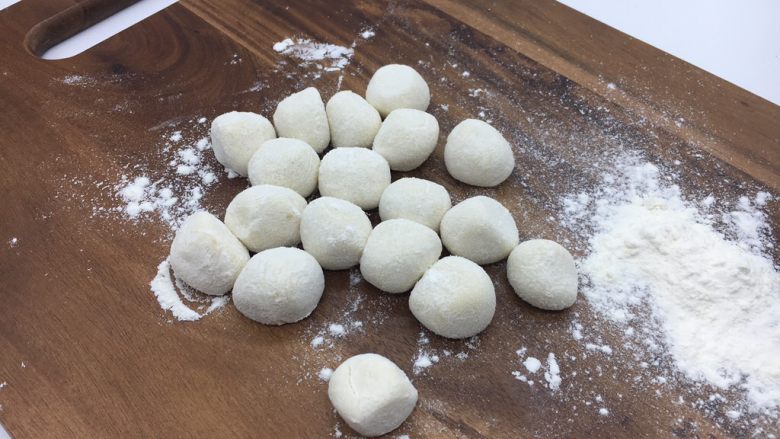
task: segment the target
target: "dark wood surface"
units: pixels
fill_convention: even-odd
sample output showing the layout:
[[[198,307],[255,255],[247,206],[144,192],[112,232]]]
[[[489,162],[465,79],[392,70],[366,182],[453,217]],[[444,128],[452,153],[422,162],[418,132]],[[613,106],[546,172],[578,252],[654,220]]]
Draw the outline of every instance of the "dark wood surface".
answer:
[[[164,172],[167,164],[153,162],[164,123],[217,115],[233,109],[257,111],[269,117],[279,99],[302,87],[316,85],[326,99],[337,90],[339,72],[313,79],[308,66],[280,65],[272,44],[293,35],[344,45],[357,44],[354,58],[344,72],[341,88],[363,93],[373,70],[386,63],[405,63],[417,67],[430,84],[433,96],[429,111],[437,117],[443,132],[435,155],[412,175],[439,181],[459,200],[475,194],[489,194],[506,204],[518,220],[522,238],[568,239],[577,254],[582,243],[549,217],[558,213],[558,197],[597,181],[601,162],[609,153],[629,146],[660,165],[679,160],[684,192],[711,191],[726,199],[747,190],[777,190],[780,185],[780,108],[554,2],[501,2],[482,5],[446,0],[376,2],[252,2],[248,0],[184,0],[78,56],[60,61],[43,61],[31,53],[91,21],[77,17],[102,3],[93,0],[28,33],[31,28],[75,4],[66,0],[26,0],[0,13],[0,104],[0,191],[3,195],[0,262],[0,383],[0,421],[14,437],[322,437],[349,430],[332,411],[316,371],[354,354],[371,351],[388,356],[410,374],[421,328],[407,309],[407,295],[385,296],[363,282],[350,287],[350,272],[327,272],[324,298],[311,317],[300,324],[270,328],[246,320],[230,306],[195,323],[170,322],[147,286],[168,250],[169,230],[159,221],[132,223],[115,216],[92,215],[93,205],[118,205],[111,193],[88,182],[113,181],[135,163],[149,163],[149,171]],[[513,294],[505,279],[505,265],[501,263],[485,267],[497,286],[498,304],[495,320],[472,350],[465,343],[431,337],[431,348],[470,352],[466,361],[444,361],[412,379],[421,394],[418,408],[397,433],[416,437],[750,437],[751,428],[726,422],[716,406],[709,413],[675,401],[696,394],[684,380],[659,388],[631,383],[637,365],[617,356],[579,358],[584,346],[571,338],[570,325],[575,319],[590,329],[595,319],[583,299],[567,312],[545,313],[527,306]],[[462,185],[447,175],[442,162],[443,139],[456,122],[484,111],[516,146],[517,170],[507,182],[489,191]],[[514,351],[524,346],[540,357],[556,352],[565,378],[559,392],[520,383],[509,372],[522,369]],[[342,317],[357,294],[366,298],[351,318],[364,322],[364,334],[351,334],[328,349],[312,350],[308,343],[318,330]],[[247,182],[222,178],[203,203],[218,216]],[[602,416],[583,403],[599,393],[609,399],[610,416]],[[90,78],[89,86],[75,86],[62,80],[70,74]],[[780,214],[774,202],[768,212],[775,237]],[[605,330],[604,342],[619,347],[620,336]],[[370,41],[356,37],[368,25],[377,33]],[[467,90],[479,88],[487,92],[471,98]],[[606,373],[587,374],[601,366]]]

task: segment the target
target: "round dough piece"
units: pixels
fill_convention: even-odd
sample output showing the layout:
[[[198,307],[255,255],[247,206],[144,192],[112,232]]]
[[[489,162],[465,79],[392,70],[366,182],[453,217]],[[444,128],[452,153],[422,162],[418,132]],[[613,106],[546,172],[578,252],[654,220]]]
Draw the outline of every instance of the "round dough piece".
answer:
[[[383,221],[399,218],[407,219],[422,224],[437,232],[442,218],[451,207],[451,200],[448,192],[443,186],[428,180],[413,178],[404,178],[396,181],[386,188],[380,199],[379,206],[379,214]]]
[[[375,227],[367,241],[360,262],[361,273],[366,280],[380,290],[390,293],[402,293],[410,290],[428,268],[436,262],[441,254],[442,246],[438,235],[429,228],[417,223],[404,219],[394,219],[388,221],[384,221]]]
[[[516,224],[510,212],[501,204],[494,199],[483,196],[477,196],[465,200],[451,208],[443,217],[440,226],[442,241],[451,254],[464,257],[480,265],[493,263],[507,257],[520,240]]]
[[[348,201],[331,197],[321,197],[308,204],[301,217],[300,231],[303,248],[313,256],[323,268],[330,270],[340,270],[349,268],[358,264],[366,242],[372,230],[372,226],[368,217],[360,207]]]
[[[518,296],[535,307],[547,310],[561,310],[571,306],[576,302],[578,286],[578,276],[574,258],[565,248],[553,241],[541,239],[536,239],[523,242],[512,251],[507,262],[507,273],[509,281]]]
[[[221,295],[231,290],[236,279],[249,259],[249,253],[244,246],[219,219],[204,211],[190,215],[182,224],[178,230],[171,246],[169,261],[177,277],[198,291],[211,295]]]
[[[401,108],[410,108],[425,111],[430,103],[430,93],[428,85],[421,75],[413,68],[407,65],[389,64],[378,69],[372,77],[367,87],[366,94],[367,101],[376,108],[384,118],[394,110]]]
[[[426,328],[443,337],[458,339],[474,336],[484,330],[490,323],[495,313],[496,297],[493,283],[487,273],[477,264],[467,259],[456,256],[450,256],[437,261],[416,284],[409,297],[409,305],[412,313]]]
[[[376,109],[360,96],[350,91],[341,91],[332,96],[325,107],[330,128],[331,140],[333,148],[346,147],[356,147],[369,148],[381,125],[381,118]]]
[[[317,154],[308,144],[301,140],[289,138],[277,138],[265,142],[253,155],[249,162],[248,169],[248,176],[252,185],[267,184],[290,188],[302,196],[307,197],[313,193],[317,186],[320,160]]]
[[[377,207],[383,191],[390,185],[391,179],[390,169],[385,159],[374,151],[363,148],[338,148],[330,151],[322,159],[319,171],[319,190],[321,195],[344,199],[353,203],[365,210],[373,209]]]
[[[483,187],[493,187],[507,179],[514,169],[515,161],[511,146],[497,130],[484,121],[473,119],[467,119],[460,123],[452,130],[447,139],[444,151],[444,159],[447,170],[455,179],[471,185]]]
[[[228,206],[225,215],[225,224],[250,251],[257,252],[274,247],[295,246],[300,242],[300,217],[307,204],[304,198],[291,189],[272,185],[257,185],[249,188],[239,193]]]
[[[331,376],[328,387],[328,396],[335,409],[350,427],[361,435],[372,437],[385,434],[399,427],[413,411],[419,394],[404,372],[392,361],[378,354],[367,353],[351,357],[338,366]]]
[[[279,136],[284,137],[299,139],[311,146],[315,152],[320,153],[330,144],[330,129],[324,103],[317,89],[310,87],[293,94],[280,101],[273,116],[274,125]]]
[[[233,111],[219,116],[212,121],[211,132],[212,147],[217,160],[227,168],[243,176],[247,175],[248,162],[256,150],[266,141],[277,137],[272,123],[262,116],[251,112],[239,112]]]
[[[316,307],[324,290],[324,272],[313,256],[300,249],[287,247],[277,247],[260,252],[252,257],[238,276],[232,293],[234,303],[239,312],[251,319],[267,325],[280,325],[299,321],[309,316]]]
[[[434,116],[423,111],[412,109],[398,109],[391,112],[383,122],[373,142],[373,149],[387,160],[392,170],[399,171],[410,171],[420,166],[431,154],[435,150],[439,134],[438,122]]]

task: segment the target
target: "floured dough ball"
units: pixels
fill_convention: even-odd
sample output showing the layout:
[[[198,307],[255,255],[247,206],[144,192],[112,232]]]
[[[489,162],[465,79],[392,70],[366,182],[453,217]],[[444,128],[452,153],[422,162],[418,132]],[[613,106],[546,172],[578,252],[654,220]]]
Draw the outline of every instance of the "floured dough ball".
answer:
[[[316,189],[317,185],[320,160],[317,154],[308,144],[301,140],[289,138],[278,138],[267,141],[257,150],[249,161],[248,170],[248,176],[252,185],[268,184],[290,188],[302,196],[307,197]]]
[[[435,150],[439,134],[439,126],[435,117],[423,111],[412,109],[398,109],[391,112],[383,122],[374,140],[373,149],[387,160],[392,170],[401,171],[410,171],[420,166],[431,154]]]
[[[536,239],[523,242],[512,251],[507,262],[507,272],[509,281],[518,296],[533,306],[547,310],[561,310],[571,306],[576,302],[578,285],[578,276],[574,259],[565,248],[553,241],[540,239]]]
[[[312,147],[317,153],[321,153],[330,143],[330,129],[324,103],[317,89],[312,86],[299,92],[295,93],[280,101],[273,116],[273,120],[277,133],[281,137],[300,139]]]
[[[300,217],[307,204],[304,198],[291,189],[272,185],[261,185],[251,187],[239,193],[228,206],[225,215],[225,224],[244,244],[250,251],[257,252],[274,247],[295,246],[300,242]]]
[[[319,171],[319,190],[321,195],[344,199],[353,203],[365,210],[377,208],[382,192],[390,185],[391,179],[390,169],[385,159],[374,151],[363,148],[338,148],[330,151],[322,159]]]
[[[404,372],[390,360],[378,354],[368,353],[351,357],[338,366],[331,376],[328,387],[328,396],[335,409],[348,425],[359,434],[371,437],[383,435],[399,427],[413,411],[419,394]]]
[[[227,168],[243,176],[247,175],[248,162],[256,150],[266,141],[276,137],[276,133],[272,124],[263,116],[249,112],[237,112],[233,111],[219,116],[212,121],[211,130],[212,147],[217,160]]]
[[[381,219],[385,221],[390,219],[403,218],[422,224],[437,232],[442,218],[451,207],[451,200],[448,192],[443,186],[428,180],[413,178],[404,178],[396,181],[386,188],[381,197],[379,204],[379,212]]]
[[[363,276],[367,281],[379,289],[389,293],[402,293],[410,290],[428,268],[438,260],[442,250],[441,242],[437,234],[429,228],[417,223],[404,219],[393,219],[381,223],[374,228],[367,241],[360,262],[360,269]]]
[[[467,119],[460,123],[452,130],[447,139],[444,151],[444,159],[447,170],[455,179],[471,185],[483,187],[493,187],[507,179],[514,169],[515,161],[511,146],[497,130],[483,120]]]
[[[394,110],[401,108],[410,108],[425,111],[430,103],[430,93],[428,85],[421,75],[413,68],[407,65],[391,64],[379,68],[372,77],[367,87],[366,94],[367,101],[377,109],[384,118]]]
[[[221,295],[231,290],[237,277],[249,259],[249,253],[244,246],[218,218],[206,212],[197,212],[186,219],[178,230],[171,246],[169,261],[177,277],[198,291],[211,295]]]
[[[278,325],[300,321],[310,315],[317,305],[324,290],[324,274],[318,263],[311,255],[300,249],[287,247],[277,247],[260,252],[252,257],[238,276],[232,293],[235,306],[244,316],[261,323],[271,325]]]
[[[366,242],[372,230],[372,226],[368,217],[360,207],[348,201],[331,197],[322,197],[310,202],[303,212],[301,219],[300,228],[301,239],[304,249],[315,257],[322,267],[329,270],[340,270],[349,268],[358,264]]]
[[[456,256],[450,256],[437,261],[416,284],[409,297],[409,305],[412,313],[426,328],[443,337],[459,339],[473,336],[484,330],[490,323],[495,313],[496,299],[493,283],[487,273],[477,264],[467,259]]]
[[[381,125],[381,118],[376,109],[360,96],[350,91],[341,91],[332,96],[326,107],[326,111],[331,133],[331,143],[334,148],[345,147],[361,147],[366,148],[370,147]]]
[[[509,211],[501,204],[495,200],[484,196],[477,196],[465,200],[450,209],[442,219],[440,227],[442,241],[447,249],[454,255],[461,256],[479,264],[488,264],[496,262],[507,257],[519,241],[519,233],[514,219]]]

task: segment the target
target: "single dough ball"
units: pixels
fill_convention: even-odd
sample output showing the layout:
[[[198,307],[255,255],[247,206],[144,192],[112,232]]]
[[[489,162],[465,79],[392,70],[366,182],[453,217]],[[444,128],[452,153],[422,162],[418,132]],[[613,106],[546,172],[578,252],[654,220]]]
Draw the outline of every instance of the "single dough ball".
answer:
[[[453,255],[462,256],[480,265],[493,263],[506,258],[519,241],[519,233],[512,214],[501,204],[494,199],[483,196],[477,196],[465,200],[450,209],[442,218],[440,229],[442,240],[445,246]]]
[[[389,293],[402,293],[410,290],[428,268],[436,262],[441,254],[442,246],[438,235],[429,228],[417,223],[404,219],[395,219],[384,221],[375,227],[367,241],[360,262],[360,269],[363,276],[367,281],[379,289]]]
[[[459,339],[473,336],[484,330],[490,323],[495,313],[496,301],[494,286],[488,274],[477,264],[467,259],[456,256],[450,256],[437,261],[416,284],[409,297],[409,305],[412,313],[426,328],[443,337]]]
[[[541,239],[536,239],[523,242],[512,251],[507,262],[507,273],[509,281],[518,296],[535,307],[547,310],[561,310],[571,306],[576,302],[578,286],[578,276],[574,259],[565,248],[553,241]]]
[[[309,316],[316,307],[324,290],[324,273],[314,257],[300,249],[287,247],[277,247],[260,252],[251,258],[239,275],[232,293],[234,303],[239,312],[251,319],[264,324],[275,325],[297,322]]]
[[[398,109],[391,112],[383,122],[374,140],[373,149],[387,160],[392,170],[399,171],[410,171],[420,166],[431,154],[435,150],[439,132],[438,122],[434,116],[423,111],[412,109]]]
[[[374,151],[363,148],[338,148],[330,151],[322,159],[319,171],[319,191],[322,196],[329,196],[344,199],[353,203],[365,210],[373,209],[377,207],[383,191],[390,185],[391,179],[390,169],[385,159]]]
[[[284,137],[299,139],[311,146],[317,153],[321,153],[330,143],[330,129],[324,103],[317,88],[310,87],[293,94],[280,101],[273,116],[274,125],[279,136]]]
[[[256,150],[266,141],[276,137],[276,133],[272,124],[263,116],[249,112],[237,112],[233,111],[219,116],[212,121],[211,130],[212,149],[218,161],[227,168],[243,176],[247,175],[248,162]]]
[[[396,181],[385,189],[379,203],[379,214],[383,221],[399,218],[407,219],[422,224],[437,232],[442,218],[451,207],[451,200],[447,191],[443,186],[428,180],[413,178],[404,178]]]
[[[257,252],[274,247],[289,246],[296,246],[300,241],[300,217],[307,204],[304,198],[289,188],[269,185],[260,185],[251,187],[239,193],[228,205],[225,215],[225,224],[244,244],[250,251]]]
[[[349,268],[358,264],[366,242],[372,230],[372,226],[368,217],[360,207],[348,201],[330,197],[321,197],[308,204],[301,217],[300,230],[302,244],[304,249],[315,257],[322,267],[329,270],[340,270]]]
[[[413,411],[419,394],[404,372],[392,361],[378,354],[368,353],[351,357],[338,366],[331,376],[328,387],[328,396],[335,409],[350,427],[361,435],[372,437],[385,434],[399,427]]]
[[[248,176],[252,185],[267,184],[290,188],[302,196],[307,198],[316,189],[317,185],[320,160],[317,154],[308,144],[301,140],[288,138],[278,138],[267,141],[257,150],[249,161],[248,170]]]
[[[333,148],[346,147],[361,147],[366,148],[370,147],[381,125],[381,118],[377,110],[373,107],[360,96],[350,91],[341,91],[332,96],[325,107],[330,128],[331,140]]]
[[[413,68],[407,65],[391,64],[379,68],[372,77],[367,87],[366,94],[367,101],[377,109],[384,118],[394,110],[401,108],[410,108],[425,111],[430,103],[430,93],[428,85],[421,75]]]
[[[237,277],[249,259],[249,253],[244,246],[219,219],[209,213],[201,211],[191,215],[186,219],[178,230],[171,246],[169,261],[177,277],[197,290],[210,295],[221,295],[231,290]]]
[[[472,119],[467,119],[460,123],[452,130],[447,139],[444,151],[444,159],[447,170],[455,179],[471,185],[483,187],[493,187],[507,179],[514,169],[515,163],[512,147],[496,129],[484,121]]]

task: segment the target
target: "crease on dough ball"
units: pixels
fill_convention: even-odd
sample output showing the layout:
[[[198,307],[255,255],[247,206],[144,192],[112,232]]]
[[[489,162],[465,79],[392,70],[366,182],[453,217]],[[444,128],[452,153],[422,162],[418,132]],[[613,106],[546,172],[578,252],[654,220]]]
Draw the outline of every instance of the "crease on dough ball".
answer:
[[[575,262],[572,256],[564,247],[553,241],[541,239],[536,239],[523,242],[516,247],[509,256],[507,263],[507,272],[508,280],[519,297],[535,307],[547,310],[561,310],[571,306],[576,302],[578,285],[578,276]]]
[[[439,135],[439,126],[436,118],[432,115],[420,110],[403,108],[392,111],[383,122],[374,140],[373,149],[387,160],[392,170],[399,171],[411,171],[424,163],[435,149]]]
[[[238,112],[234,111],[217,116],[211,123],[211,138],[212,148],[218,161],[227,168],[243,176],[247,175],[248,162],[256,150],[266,141],[276,137],[276,132],[271,122],[261,115],[250,112]]]
[[[441,220],[444,215],[451,207],[451,197],[444,187],[432,181],[410,177],[397,180],[385,189],[379,203],[379,214],[383,221],[391,219],[404,218],[422,224],[438,233]]]
[[[366,242],[360,262],[361,273],[366,280],[380,290],[390,293],[402,293],[410,290],[428,268],[436,262],[441,254],[442,246],[438,235],[429,228],[417,223],[404,219],[394,219],[388,221],[384,221],[375,227]]]
[[[464,257],[482,265],[496,262],[507,257],[519,241],[519,233],[512,214],[499,202],[491,198],[483,196],[477,196],[465,200],[451,208],[443,217],[440,226],[442,241],[451,254]]]
[[[244,246],[219,219],[205,211],[201,211],[190,216],[181,224],[171,245],[169,261],[172,268],[177,277],[196,290],[211,295],[222,295],[231,290],[236,279],[249,259],[249,253]]]
[[[381,118],[376,109],[360,96],[350,91],[341,91],[332,96],[325,107],[331,135],[331,143],[334,148],[352,147],[370,148],[375,137],[381,125]]]
[[[252,185],[267,184],[290,188],[302,196],[307,197],[313,193],[317,186],[320,160],[316,153],[308,144],[301,140],[281,137],[265,142],[253,155],[249,162],[248,169],[248,176]]]
[[[482,187],[491,187],[496,186],[506,180],[514,170],[515,161],[511,146],[497,129],[483,121],[474,119],[467,119],[458,124],[450,133],[445,144],[444,155],[445,165],[451,176],[460,181],[472,185]]]
[[[387,117],[392,111],[401,108],[410,108],[425,111],[430,103],[430,90],[424,78],[413,68],[407,65],[395,64],[389,64],[378,69],[371,78],[366,90],[366,100],[376,108],[383,117]]]
[[[312,147],[316,153],[320,153],[330,144],[330,129],[324,103],[318,90],[312,86],[293,94],[280,101],[273,116],[273,122],[279,137],[300,139]]]
[[[331,197],[321,197],[308,204],[301,217],[300,230],[302,244],[304,249],[315,257],[322,267],[329,270],[341,270],[349,268],[358,264],[366,242],[372,230],[372,226],[368,217],[360,207],[348,201]]]
[[[328,152],[321,161],[319,172],[319,190],[321,195],[344,199],[353,203],[365,210],[373,209],[377,207],[382,194],[391,183],[391,172],[386,160],[374,151],[363,148],[337,148]]]

